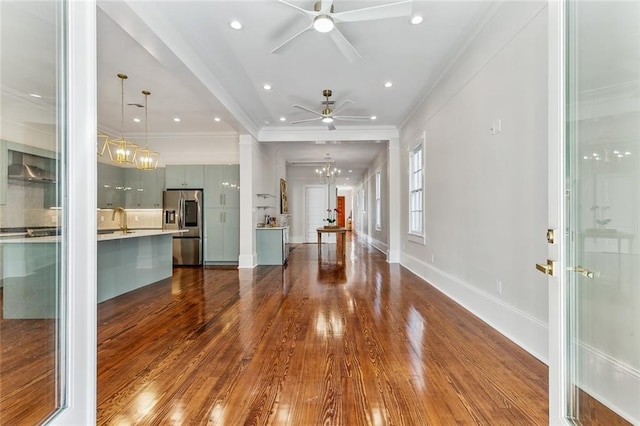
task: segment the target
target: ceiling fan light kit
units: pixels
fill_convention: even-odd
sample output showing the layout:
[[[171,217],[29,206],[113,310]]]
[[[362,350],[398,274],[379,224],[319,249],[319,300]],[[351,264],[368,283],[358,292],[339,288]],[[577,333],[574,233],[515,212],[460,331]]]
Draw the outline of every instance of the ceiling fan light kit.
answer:
[[[350,100],[346,100],[332,111],[330,107],[334,102],[329,100],[329,98],[332,94],[332,89],[324,89],[322,93],[325,99],[322,103],[324,107],[320,113],[310,108],[299,105],[293,105],[293,107],[309,112],[317,116],[318,117],[302,120],[292,121],[288,124],[295,124],[320,120],[321,121],[326,124],[329,130],[335,130],[334,120],[351,121],[370,120],[370,116],[356,116],[336,115],[337,112],[341,110],[346,106],[354,102]]]
[[[314,10],[307,10],[283,0],[278,0],[279,2],[304,14],[310,19],[307,26],[283,42],[272,50],[271,53],[275,53],[287,44],[302,34],[312,29],[318,32],[330,34],[332,40],[336,46],[349,62],[356,62],[361,56],[346,38],[335,24],[345,23],[367,21],[410,16],[412,12],[412,0],[404,0],[399,2],[334,13],[333,0],[322,0],[315,3]]]
[[[326,15],[320,15],[313,19],[313,27],[317,32],[324,33],[331,32],[329,31],[333,30],[335,25],[333,20],[330,16]]]

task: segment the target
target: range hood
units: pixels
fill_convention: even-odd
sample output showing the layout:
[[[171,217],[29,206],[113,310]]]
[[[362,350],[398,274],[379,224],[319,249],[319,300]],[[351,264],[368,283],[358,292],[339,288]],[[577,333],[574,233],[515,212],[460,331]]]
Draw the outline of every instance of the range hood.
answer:
[[[47,158],[15,151],[9,151],[12,155],[12,161],[8,168],[8,178],[35,182],[52,183],[56,182],[56,175],[46,169],[46,165],[52,161]]]

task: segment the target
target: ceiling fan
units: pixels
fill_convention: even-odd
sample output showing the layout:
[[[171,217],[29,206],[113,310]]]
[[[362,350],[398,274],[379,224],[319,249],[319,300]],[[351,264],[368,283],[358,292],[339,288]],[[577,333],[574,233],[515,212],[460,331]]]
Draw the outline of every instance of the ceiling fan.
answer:
[[[341,110],[347,105],[354,102],[350,100],[346,100],[333,110],[329,107],[335,103],[328,98],[332,96],[332,90],[326,88],[322,93],[325,99],[322,103],[324,107],[320,113],[310,108],[299,105],[293,105],[293,107],[315,114],[317,117],[309,119],[300,120],[289,122],[292,124],[315,121],[320,120],[327,125],[329,130],[335,130],[334,120],[345,121],[353,121],[370,120],[372,117],[364,116],[356,116],[336,115],[337,112]]]
[[[274,53],[291,41],[305,32],[312,29],[322,33],[328,33],[335,44],[349,62],[354,62],[361,57],[357,51],[339,30],[335,26],[336,23],[342,23],[366,21],[408,16],[411,14],[412,6],[412,0],[406,0],[398,2],[370,7],[334,13],[333,0],[321,0],[316,2],[313,11],[307,10],[282,0],[278,1],[305,14],[310,20],[309,24],[303,29],[273,49],[270,53]]]

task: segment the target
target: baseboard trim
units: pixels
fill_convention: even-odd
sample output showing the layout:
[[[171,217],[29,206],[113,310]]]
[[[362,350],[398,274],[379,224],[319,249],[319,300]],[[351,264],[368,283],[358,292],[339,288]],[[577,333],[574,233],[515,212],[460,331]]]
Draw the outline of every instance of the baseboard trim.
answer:
[[[439,269],[405,253],[400,253],[400,264],[449,297],[542,362],[548,365],[548,328],[547,324],[512,306]]]
[[[239,258],[238,264],[238,268],[253,268],[258,265],[257,264],[257,254],[254,254],[250,255],[240,255]]]
[[[640,371],[635,369],[604,353],[586,344],[578,343],[578,369],[581,373],[579,380],[579,385],[583,390],[632,424],[640,426],[640,405],[637,398],[640,393]]]

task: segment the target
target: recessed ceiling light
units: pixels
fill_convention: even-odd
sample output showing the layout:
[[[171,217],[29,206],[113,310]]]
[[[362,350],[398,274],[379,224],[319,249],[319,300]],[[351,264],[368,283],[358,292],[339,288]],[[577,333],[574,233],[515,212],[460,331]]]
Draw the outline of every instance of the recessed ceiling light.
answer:
[[[279,120],[283,122],[286,121],[286,117],[280,117],[280,119]]]
[[[410,23],[416,25],[422,23],[423,19],[423,17],[419,15],[415,15],[411,18]]]
[[[38,94],[32,93],[30,93],[29,96],[36,98],[41,98],[42,96]]]
[[[347,180],[349,180],[348,176],[346,179]]]
[[[384,83],[384,87],[387,88],[389,88],[393,86],[393,83],[390,81],[388,81]]]
[[[268,91],[272,89],[272,86],[269,84],[264,84],[263,86],[264,90],[267,90]]]
[[[218,117],[214,117],[214,121],[216,122],[220,122],[222,120]]]
[[[371,119],[372,120],[376,120],[377,118],[377,116],[371,116],[370,120]]]
[[[229,23],[229,24],[231,28],[235,30],[239,30],[242,29],[242,25],[239,21],[235,20],[234,20]]]
[[[139,122],[142,121],[138,118],[134,118],[133,121],[135,122]]]
[[[175,123],[176,122],[180,122],[181,120],[181,119],[176,117],[176,118],[173,119]]]

